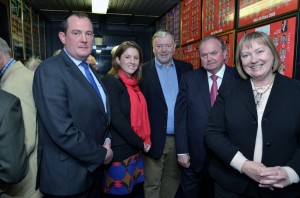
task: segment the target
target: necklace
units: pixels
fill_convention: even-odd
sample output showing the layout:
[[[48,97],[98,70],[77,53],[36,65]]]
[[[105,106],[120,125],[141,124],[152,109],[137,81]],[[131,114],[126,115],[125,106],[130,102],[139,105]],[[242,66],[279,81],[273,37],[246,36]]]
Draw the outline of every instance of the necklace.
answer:
[[[274,78],[273,81],[268,85],[260,87],[254,88],[253,91],[255,102],[257,107],[260,107],[262,103],[264,98],[263,96],[271,87],[274,81]]]

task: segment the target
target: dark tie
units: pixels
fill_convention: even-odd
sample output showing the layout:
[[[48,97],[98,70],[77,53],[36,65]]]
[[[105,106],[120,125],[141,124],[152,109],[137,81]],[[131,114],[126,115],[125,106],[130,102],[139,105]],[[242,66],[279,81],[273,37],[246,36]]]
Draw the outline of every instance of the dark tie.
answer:
[[[84,61],[83,61],[79,64],[83,66],[85,74],[88,80],[97,93],[100,98],[101,102],[101,105],[104,109],[106,113],[106,106],[105,106],[103,101],[107,101],[106,100],[105,98],[102,98],[102,96],[100,92],[92,75],[89,69],[89,68],[88,64]],[[103,94],[103,97],[105,97],[105,94],[103,90],[101,90]]]
[[[84,67],[84,69],[85,73],[88,80],[99,96],[100,98],[101,96],[101,95],[95,81],[94,80],[94,79],[91,73],[90,73],[88,64],[84,61],[80,64]]]
[[[217,95],[218,86],[217,85],[217,80],[218,76],[217,76],[213,74],[213,75],[210,76],[213,82],[212,84],[210,96],[211,100],[211,104],[213,107],[214,102],[215,102]]]

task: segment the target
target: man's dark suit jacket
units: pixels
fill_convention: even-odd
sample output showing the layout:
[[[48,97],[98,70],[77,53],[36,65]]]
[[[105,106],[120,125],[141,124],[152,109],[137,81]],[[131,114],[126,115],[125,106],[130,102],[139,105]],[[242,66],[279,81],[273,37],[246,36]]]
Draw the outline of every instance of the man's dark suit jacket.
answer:
[[[206,149],[205,149],[203,136],[205,132],[206,127],[208,118],[211,108],[210,95],[207,72],[205,69],[201,68],[193,71],[188,72],[183,75],[181,81],[179,91],[176,102],[175,111],[175,136],[176,150],[177,154],[184,154],[189,153],[190,157],[190,167],[195,171],[199,172],[203,165],[206,158]],[[222,81],[222,82],[231,81],[235,79],[238,75],[235,69],[227,66],[226,67]]]
[[[223,188],[236,193],[240,193],[244,191],[250,178],[231,167],[230,162],[239,150],[248,160],[253,160],[254,149],[258,124],[256,106],[250,80],[242,80],[239,82],[224,86],[219,90],[219,94],[208,120],[208,127],[205,134],[205,141],[209,148],[214,153],[214,157],[210,164],[209,170],[212,176]],[[268,167],[279,166],[289,166],[300,176],[300,86],[300,82],[281,75],[277,73],[275,77],[274,83],[262,117],[263,148],[262,155],[262,163]],[[298,188],[298,196],[300,196],[300,183],[282,189],[289,193],[289,190]],[[281,191],[275,190],[272,197],[275,197],[276,193]],[[291,194],[284,197],[298,197]]]
[[[0,89],[0,153],[0,198],[1,196],[1,192],[7,188],[7,184],[11,184],[19,182],[27,174],[28,170],[28,162],[24,140],[25,136],[25,131],[23,121],[21,104],[19,99],[15,96]]]
[[[100,98],[79,69],[63,50],[60,54],[45,61],[39,66],[35,73],[33,88],[33,93],[38,113],[39,140],[38,149],[38,182],[41,192],[49,194],[62,196],[73,195],[83,192],[96,182],[100,179],[95,176],[94,172],[104,161],[107,151],[102,145],[108,132],[110,124],[109,111],[109,106],[107,102],[108,113],[105,112],[103,104],[100,103]]]
[[[151,129],[151,139],[152,145],[150,150],[147,155],[155,159],[161,158],[165,144],[166,139],[167,119],[167,112],[168,114],[167,106],[160,83],[158,75],[156,69],[154,59],[153,61],[148,62],[143,65],[143,79],[140,87],[147,101],[149,117]],[[174,59],[174,63],[176,68],[178,83],[179,84],[181,77],[181,75],[185,72],[192,70],[192,65],[186,62]]]

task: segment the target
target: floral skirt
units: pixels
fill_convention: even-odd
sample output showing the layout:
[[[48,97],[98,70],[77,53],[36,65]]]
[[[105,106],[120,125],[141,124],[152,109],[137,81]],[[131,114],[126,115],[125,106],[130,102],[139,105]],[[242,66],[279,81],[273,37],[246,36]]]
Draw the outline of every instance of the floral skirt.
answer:
[[[101,187],[103,192],[108,194],[117,195],[125,195],[131,193],[135,185],[139,183],[144,182],[144,171],[143,156],[140,152],[126,159],[121,162],[114,162],[105,168]]]

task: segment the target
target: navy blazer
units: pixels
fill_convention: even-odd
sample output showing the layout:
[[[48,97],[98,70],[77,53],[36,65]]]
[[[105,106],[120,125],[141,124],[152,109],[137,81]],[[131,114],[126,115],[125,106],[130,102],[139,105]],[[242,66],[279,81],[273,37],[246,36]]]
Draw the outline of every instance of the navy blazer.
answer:
[[[208,120],[208,126],[205,135],[205,141],[211,151],[213,152],[214,156],[210,164],[209,170],[213,178],[224,188],[237,193],[242,193],[251,179],[230,166],[231,161],[239,150],[248,160],[253,160],[254,149],[258,124],[256,106],[250,80],[242,80],[239,82],[224,86],[219,90],[219,94]],[[300,176],[300,93],[300,82],[281,75],[277,73],[275,77],[274,83],[262,117],[263,148],[262,163],[268,167],[279,166],[289,166]],[[283,189],[283,191],[288,191],[296,187],[299,189],[300,183],[289,186]],[[275,190],[273,195],[275,196],[277,191]],[[295,197],[291,195],[287,197]]]
[[[175,111],[175,136],[176,150],[177,154],[184,154],[189,153],[190,157],[190,165],[193,170],[197,172],[201,170],[206,159],[206,150],[204,146],[203,134],[205,133],[208,117],[211,110],[210,94],[208,81],[207,72],[204,68],[200,68],[190,72],[186,72],[182,77],[176,102]],[[233,68],[226,66],[222,82],[230,81],[236,79],[238,75],[235,68]]]
[[[63,50],[60,54],[44,61],[38,68],[35,73],[33,87],[33,94],[38,113],[38,130],[39,134],[38,153],[38,185],[43,193],[54,195],[64,196],[77,194],[83,192],[100,179],[96,175],[94,171],[102,164],[108,151],[102,146],[109,131],[110,121],[109,103],[107,99],[107,114],[97,94],[86,78],[79,69]]]
[[[152,145],[150,150],[147,155],[155,159],[157,159],[161,157],[165,145],[167,124],[167,112],[168,114],[167,106],[160,83],[158,75],[156,69],[155,64],[155,60],[151,60],[150,62],[143,64],[143,79],[140,86],[143,93],[146,99],[147,103],[150,123],[151,129],[151,139]],[[178,87],[181,77],[181,75],[185,72],[192,70],[192,66],[190,63],[174,59],[174,63],[176,68],[178,83]]]

